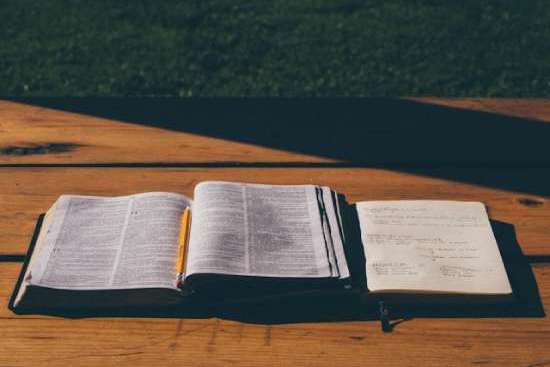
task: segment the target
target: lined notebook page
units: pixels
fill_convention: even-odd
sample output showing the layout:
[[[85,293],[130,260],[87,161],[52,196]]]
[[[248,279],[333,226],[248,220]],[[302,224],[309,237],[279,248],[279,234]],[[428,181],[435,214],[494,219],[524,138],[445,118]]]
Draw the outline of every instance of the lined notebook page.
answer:
[[[372,292],[433,292],[479,294],[508,294],[512,292],[494,235],[484,205],[478,202],[434,201],[370,201],[357,203],[357,208],[366,259],[367,286]]]

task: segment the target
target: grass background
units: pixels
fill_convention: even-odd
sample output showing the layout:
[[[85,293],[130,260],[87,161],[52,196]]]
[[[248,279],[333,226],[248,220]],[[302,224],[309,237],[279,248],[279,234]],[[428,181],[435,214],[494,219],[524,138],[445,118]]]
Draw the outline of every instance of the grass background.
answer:
[[[546,0],[512,0],[508,1],[468,0],[457,1],[415,0],[128,0],[54,0],[42,1],[20,0],[0,0],[0,96],[181,96],[409,96],[426,95],[449,96],[550,96],[550,3]]]

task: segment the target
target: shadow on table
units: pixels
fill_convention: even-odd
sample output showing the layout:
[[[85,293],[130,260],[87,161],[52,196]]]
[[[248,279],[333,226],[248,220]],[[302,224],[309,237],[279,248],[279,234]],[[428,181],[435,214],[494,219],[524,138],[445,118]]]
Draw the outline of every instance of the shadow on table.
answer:
[[[344,165],[378,167],[539,195],[550,195],[550,174],[548,169],[528,170],[529,167],[549,167],[550,159],[547,146],[550,139],[550,124],[543,122],[491,113],[454,108],[402,99],[377,98],[265,99],[258,98],[248,99],[223,98],[209,99],[142,98],[27,98],[15,100],[21,102],[111,119],[246,143],[335,160]],[[249,165],[303,165],[299,163],[256,162]],[[526,205],[542,205],[536,200],[530,200]],[[70,143],[62,149],[72,149]],[[331,163],[321,164],[317,166],[331,166]]]
[[[391,296],[385,295],[381,298],[375,295],[365,301],[361,301],[358,293],[348,291],[318,292],[305,295],[277,296],[266,298],[261,301],[253,300],[234,302],[226,302],[218,305],[190,304],[167,308],[134,308],[97,310],[93,308],[89,310],[69,311],[61,309],[24,309],[17,312],[25,314],[42,314],[74,318],[99,317],[148,317],[171,318],[207,318],[214,317],[251,323],[272,324],[291,323],[372,320],[378,319],[378,300],[384,300],[388,306],[394,326],[404,321],[419,317],[473,318],[480,317],[541,317],[545,315],[532,269],[516,240],[513,226],[504,222],[490,221],[492,225],[515,297],[512,301],[482,304],[461,299],[448,299],[441,303],[441,296],[431,296],[415,297],[415,304],[409,304],[392,301]],[[354,262],[350,264],[352,273],[362,266],[364,270],[364,257],[354,256]],[[26,261],[15,289],[19,288],[28,261]],[[32,249],[40,224],[40,219],[29,251],[32,254]],[[353,251],[360,251],[355,244]],[[354,238],[358,233],[350,233]],[[358,283],[363,283],[365,279],[360,279]]]

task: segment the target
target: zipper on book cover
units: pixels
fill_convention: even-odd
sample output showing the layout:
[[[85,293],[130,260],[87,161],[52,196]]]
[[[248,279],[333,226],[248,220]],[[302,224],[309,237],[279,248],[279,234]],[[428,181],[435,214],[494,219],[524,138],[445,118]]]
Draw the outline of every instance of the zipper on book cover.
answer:
[[[379,300],[378,304],[379,308],[379,316],[381,324],[381,330],[386,333],[388,333],[392,331],[392,329],[389,318],[389,311],[387,305],[383,300]]]

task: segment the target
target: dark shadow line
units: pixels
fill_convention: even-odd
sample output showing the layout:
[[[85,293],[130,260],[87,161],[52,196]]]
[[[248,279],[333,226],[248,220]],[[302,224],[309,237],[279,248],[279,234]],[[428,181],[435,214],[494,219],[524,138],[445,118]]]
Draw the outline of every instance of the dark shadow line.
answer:
[[[525,258],[528,263],[537,264],[539,264],[550,263],[550,255],[529,255],[525,256]]]
[[[0,262],[24,262],[26,256],[24,255],[9,254],[7,255],[0,255]]]
[[[465,163],[411,164],[404,163],[376,164],[345,162],[259,162],[222,161],[218,162],[110,162],[88,163],[0,163],[0,168],[343,168],[368,168],[392,170],[408,170],[403,173],[414,173],[416,170],[420,172],[424,169],[481,169],[485,168],[490,169],[535,169],[550,168],[550,164],[546,165],[536,164],[471,164]]]
[[[115,162],[89,163],[46,163],[0,164],[0,168],[65,168],[63,167],[72,168],[362,168],[373,167],[368,165],[362,164],[331,162],[320,162],[316,163],[302,162],[228,162],[178,162],[174,163],[170,162],[125,162],[121,163]]]

